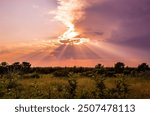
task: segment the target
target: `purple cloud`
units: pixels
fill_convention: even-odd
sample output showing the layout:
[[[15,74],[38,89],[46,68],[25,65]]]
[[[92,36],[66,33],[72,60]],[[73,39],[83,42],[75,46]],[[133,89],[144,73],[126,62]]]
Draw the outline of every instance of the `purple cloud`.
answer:
[[[103,33],[96,36],[95,38],[93,37],[90,39],[97,39],[99,38],[104,39],[110,42],[119,43],[117,44],[122,44],[140,48],[150,49],[150,41],[149,43],[150,37],[150,22],[149,24],[150,18],[150,1],[148,0],[104,0],[106,1],[95,3],[97,4],[93,4],[90,8],[86,9],[86,18],[82,21],[78,23],[78,26],[81,26],[83,30],[89,34],[88,36],[95,32]]]

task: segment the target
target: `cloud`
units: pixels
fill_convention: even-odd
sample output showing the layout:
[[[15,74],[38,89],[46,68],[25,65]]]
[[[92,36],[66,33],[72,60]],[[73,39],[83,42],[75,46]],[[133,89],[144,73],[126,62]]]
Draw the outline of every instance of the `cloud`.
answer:
[[[85,19],[77,23],[78,27],[79,28],[85,31],[89,32],[89,30],[92,32],[103,32],[103,34],[102,38],[106,39],[110,39],[116,41],[121,41],[125,39],[131,39],[139,36],[143,37],[146,36],[150,36],[150,22],[149,24],[150,17],[149,13],[150,9],[150,1],[148,0],[106,0],[102,2],[98,2],[97,0],[97,3],[92,5],[86,9],[85,17],[87,17]]]
[[[82,32],[77,37],[86,37],[92,40],[88,43],[91,45],[74,46],[68,45],[68,46],[57,43],[57,44],[52,41],[49,42],[49,39],[57,38],[58,33],[56,36],[52,36],[42,42],[37,40],[39,42],[30,46],[26,46],[22,49],[11,49],[11,53],[5,49],[0,51],[0,60],[5,59],[11,60],[9,59],[23,60],[21,61],[28,60],[33,62],[38,65],[39,61],[42,66],[44,61],[46,65],[47,64],[53,64],[54,62],[60,66],[59,62],[63,62],[64,66],[69,64],[69,60],[71,65],[76,65],[75,60],[83,60],[85,61],[89,59],[93,62],[100,63],[105,63],[112,64],[119,60],[125,61],[129,64],[136,64],[143,61],[149,63],[149,59],[150,57],[149,53],[150,45],[150,22],[149,24],[150,18],[149,12],[150,10],[150,0],[57,0],[57,4],[58,6],[56,11],[54,12],[56,17],[55,18],[60,21],[68,28],[68,24],[72,23],[77,31]],[[104,40],[104,45],[100,41]],[[88,63],[87,61],[84,65]]]
[[[33,8],[38,9],[39,7],[39,5],[32,5]]]

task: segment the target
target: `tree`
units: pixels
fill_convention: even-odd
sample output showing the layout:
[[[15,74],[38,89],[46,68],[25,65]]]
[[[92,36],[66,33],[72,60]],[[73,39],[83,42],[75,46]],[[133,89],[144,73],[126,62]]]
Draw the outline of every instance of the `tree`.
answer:
[[[104,67],[102,64],[98,64],[94,67],[97,69],[100,69]]]
[[[145,71],[149,70],[149,66],[145,63],[143,63],[139,65],[137,69],[139,72]]]
[[[123,73],[125,66],[125,64],[121,62],[117,62],[115,65],[115,72],[118,73]]]
[[[1,62],[0,65],[0,74],[6,74],[8,71],[8,66],[9,66],[7,62]]]
[[[28,62],[22,62],[22,64],[21,64],[23,72],[29,72],[30,68],[31,68],[31,64]]]
[[[16,62],[12,64],[13,71],[16,70],[14,71],[18,70],[21,70],[21,66],[22,67],[20,63],[21,62]]]
[[[9,66],[8,65],[8,63],[6,62],[1,62],[0,66],[5,67]]]
[[[104,74],[105,72],[104,65],[100,64],[97,64],[95,67],[96,74]]]

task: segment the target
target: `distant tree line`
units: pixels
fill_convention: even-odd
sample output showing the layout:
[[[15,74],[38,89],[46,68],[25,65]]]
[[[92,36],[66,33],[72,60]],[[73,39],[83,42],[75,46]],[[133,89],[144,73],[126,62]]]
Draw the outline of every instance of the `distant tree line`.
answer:
[[[137,73],[145,72],[150,70],[149,65],[147,63],[143,63],[134,68],[132,67],[124,66],[126,65],[122,62],[118,62],[114,64],[114,67],[104,67],[104,65],[100,64],[98,64],[94,67],[75,67],[77,66],[71,67],[31,67],[31,64],[29,62],[25,62],[19,63],[21,62],[16,62],[12,64],[8,64],[7,62],[1,62],[0,65],[0,75],[9,73],[10,72],[17,72],[21,74],[33,73],[44,74],[52,74],[57,77],[65,77],[69,76],[70,73],[79,73],[85,76],[91,77],[95,75],[104,75],[110,77],[116,76],[114,75],[117,74],[122,74],[127,75]]]
[[[0,74],[6,74],[10,72],[16,72],[25,73],[29,73],[31,70],[31,64],[29,62],[25,62],[19,63],[21,62],[16,62],[12,64],[9,65],[7,62],[1,62],[0,65]]]

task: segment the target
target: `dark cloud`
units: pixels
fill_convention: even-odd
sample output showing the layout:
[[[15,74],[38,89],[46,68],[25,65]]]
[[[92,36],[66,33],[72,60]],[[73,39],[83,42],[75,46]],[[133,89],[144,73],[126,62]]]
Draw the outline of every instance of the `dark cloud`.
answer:
[[[150,46],[150,38],[144,37],[136,37],[138,38],[134,38],[122,41],[117,42],[117,40],[115,43],[127,46],[137,48],[141,47],[140,48],[140,49],[145,51],[149,52]]]
[[[150,18],[150,0],[106,0],[102,2],[96,2],[98,3],[92,5],[90,8],[86,9],[86,14],[85,16],[86,18],[78,23],[78,26],[83,27],[81,28],[86,31],[97,32],[95,33],[100,32],[99,33],[103,32],[102,37],[103,38],[108,41],[112,41],[117,43],[124,44],[128,45],[129,42],[134,47],[143,48],[145,45],[146,47],[144,48],[148,49],[150,48],[150,43],[148,43],[150,38],[150,22],[149,24]],[[98,39],[96,36],[96,38],[92,37],[91,39]],[[90,33],[89,35],[86,36],[90,36]],[[136,44],[136,45],[133,44],[137,43]]]

